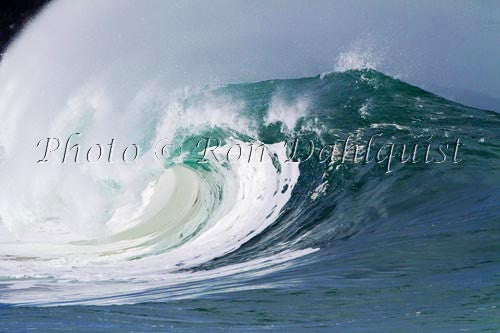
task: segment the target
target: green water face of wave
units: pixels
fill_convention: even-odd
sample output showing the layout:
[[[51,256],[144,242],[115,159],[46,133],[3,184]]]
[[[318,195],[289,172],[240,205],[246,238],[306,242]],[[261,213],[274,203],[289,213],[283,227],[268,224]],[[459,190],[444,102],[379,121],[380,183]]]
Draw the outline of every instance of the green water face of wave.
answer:
[[[180,161],[190,169],[204,172],[208,178],[213,169],[212,163],[200,163],[202,156],[212,157],[212,151],[219,157],[218,163],[230,169],[231,162],[245,163],[248,158],[259,158],[260,144],[284,144],[289,157],[279,163],[298,163],[300,170],[300,177],[284,212],[274,224],[237,251],[200,266],[203,270],[277,253],[283,250],[330,246],[337,241],[376,230],[384,219],[401,214],[417,214],[439,207],[453,212],[453,205],[473,205],[475,198],[469,186],[490,189],[500,182],[498,158],[500,157],[500,117],[497,113],[471,108],[448,100],[373,70],[353,70],[345,72],[291,80],[274,80],[245,84],[234,84],[188,96],[183,102],[184,109],[196,109],[210,101],[213,107],[223,109],[228,102],[240,107],[240,117],[228,123],[238,126],[203,126],[194,133],[184,128],[177,133],[165,165],[172,166]],[[241,147],[240,155],[233,153],[233,161],[227,154],[232,139],[237,139]],[[461,195],[469,197],[470,202],[457,201],[449,205],[444,198]],[[366,151],[371,138],[371,156],[366,157]],[[358,158],[353,160],[355,150]],[[335,145],[333,157],[331,147]]]
[[[373,70],[355,70],[293,80],[275,80],[249,84],[235,84],[218,89],[212,94],[230,97],[234,100],[242,101],[244,115],[253,129],[253,134],[233,132],[224,129],[196,136],[184,146],[188,151],[197,141],[206,137],[219,138],[238,136],[243,140],[271,143],[287,142],[288,156],[292,156],[293,144],[299,140],[296,161],[312,156],[309,160],[300,162],[300,179],[280,219],[263,233],[237,251],[202,266],[213,267],[278,252],[284,249],[312,247],[328,248],[340,240],[371,233],[393,224],[396,216],[407,216],[399,227],[404,228],[409,215],[426,226],[425,216],[440,209],[452,215],[454,211],[472,208],[481,195],[490,196],[500,182],[500,131],[500,117],[497,113],[471,108],[445,99]],[[318,159],[322,148],[336,143],[337,153],[333,162],[320,163]],[[343,163],[342,155],[347,137],[351,147],[359,144],[359,154],[356,164],[352,160],[354,149],[349,149]],[[370,138],[374,138],[370,163],[366,163],[366,148]],[[394,151],[389,173],[387,167],[387,155],[392,144]],[[198,167],[194,162],[200,155],[196,155],[191,159],[192,167]],[[379,149],[381,162],[377,163],[377,153]],[[436,228],[448,228],[436,222]],[[329,150],[323,150],[323,160]],[[496,216],[496,211],[488,211],[492,216]]]

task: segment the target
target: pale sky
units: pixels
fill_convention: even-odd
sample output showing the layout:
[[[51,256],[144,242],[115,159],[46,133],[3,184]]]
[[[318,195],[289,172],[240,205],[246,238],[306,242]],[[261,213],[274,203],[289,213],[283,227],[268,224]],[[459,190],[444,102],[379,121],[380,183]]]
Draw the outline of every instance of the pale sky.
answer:
[[[50,71],[43,83],[54,88],[66,87],[82,77],[105,71],[113,74],[117,79],[130,81],[132,90],[134,81],[141,82],[152,77],[163,77],[172,84],[201,82],[252,81],[266,79],[310,76],[333,70],[341,54],[354,50],[375,63],[378,70],[435,92],[483,107],[500,109],[500,1],[403,1],[399,0],[359,1],[183,1],[87,0],[55,1],[44,10],[11,49],[12,56],[21,65]]]

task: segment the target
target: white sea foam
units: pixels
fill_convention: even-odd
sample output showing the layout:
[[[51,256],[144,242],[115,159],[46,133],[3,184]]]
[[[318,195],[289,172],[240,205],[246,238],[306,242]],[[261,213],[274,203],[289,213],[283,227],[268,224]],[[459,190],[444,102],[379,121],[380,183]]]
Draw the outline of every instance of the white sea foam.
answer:
[[[10,284],[12,290],[24,289],[22,293],[1,293],[0,302],[42,304],[52,299],[77,303],[130,302],[129,297],[121,295],[126,290],[144,291],[154,287],[166,287],[189,281],[203,282],[209,274],[183,273],[184,278],[179,280],[177,271],[181,268],[188,269],[233,252],[276,220],[289,199],[299,176],[298,164],[285,163],[277,170],[270,156],[277,156],[279,161],[286,160],[284,143],[266,146],[266,158],[223,165],[212,160],[210,171],[189,168],[181,164],[165,169],[162,164],[151,158],[154,147],[147,143],[163,139],[171,140],[188,137],[207,129],[219,127],[253,136],[251,120],[237,116],[243,107],[240,102],[196,91],[162,94],[156,87],[148,85],[131,99],[121,112],[122,122],[114,131],[108,124],[116,117],[111,95],[102,85],[94,82],[71,95],[64,111],[45,123],[51,137],[61,137],[78,130],[91,135],[74,140],[84,146],[91,143],[92,138],[101,138],[108,132],[117,133],[117,140],[126,142],[126,137],[145,144],[147,150],[134,163],[70,164],[51,163],[37,166],[32,160],[29,168],[21,166],[19,172],[14,172],[15,162],[13,153],[5,155],[10,164],[4,166],[8,172],[0,175],[2,183],[23,183],[22,187],[13,187],[9,193],[1,192],[0,213],[6,234],[0,240],[0,276]],[[291,115],[295,123],[306,107],[299,102],[285,111],[277,111],[276,115]],[[96,300],[102,291],[97,292],[96,284],[105,284],[110,299]],[[239,264],[242,269],[238,274],[257,270],[251,262]],[[68,281],[79,284],[79,295],[68,293]],[[286,258],[309,253],[310,250],[278,256],[280,264]],[[271,258],[260,262],[260,268],[267,263],[272,267],[275,261]],[[218,274],[236,274],[235,270],[221,269]],[[276,102],[272,110],[284,110],[285,106]],[[227,145],[244,144],[236,139],[229,139]],[[198,102],[185,104],[187,96],[193,97]],[[159,120],[155,123],[147,122],[151,115]],[[131,284],[124,289],[124,280]],[[33,290],[24,290],[29,284]],[[141,299],[149,299],[146,293]]]
[[[131,302],[131,296],[120,295],[126,291],[144,291],[151,288],[166,287],[188,282],[201,281],[214,274],[220,278],[237,273],[244,276],[246,271],[261,274],[268,269],[277,269],[276,265],[312,251],[308,250],[280,255],[263,260],[251,261],[204,273],[175,273],[180,268],[190,268],[235,250],[255,235],[260,233],[278,217],[282,208],[289,199],[299,175],[298,165],[290,163],[282,165],[281,172],[277,172],[270,158],[262,162],[258,160],[233,164],[230,169],[214,163],[215,171],[201,174],[181,166],[166,170],[153,187],[147,187],[142,194],[144,207],[130,218],[137,221],[128,225],[121,223],[130,211],[118,209],[107,224],[109,234],[106,238],[76,242],[51,242],[53,230],[46,224],[36,230],[29,240],[2,239],[2,250],[0,275],[11,284],[10,289],[26,288],[28,280],[31,287],[45,287],[21,293],[2,293],[0,301],[10,303],[54,304],[53,299],[77,303],[97,303],[101,304]],[[269,154],[276,154],[281,161],[284,157],[283,144],[269,145]],[[104,294],[96,289],[99,284],[106,284],[106,296],[116,298],[97,300]],[[68,292],[69,281],[79,286],[79,296]],[[143,294],[139,299],[148,299],[148,294]],[[192,291],[177,297],[188,297]]]
[[[269,108],[267,115],[265,119],[266,124],[270,124],[280,122],[285,126],[288,131],[293,131],[295,128],[299,119],[304,117],[307,113],[308,103],[305,98],[299,98],[291,102],[287,102],[285,101],[277,95],[273,99]]]
[[[380,62],[377,56],[372,51],[358,47],[356,47],[351,50],[341,53],[337,60],[334,70],[338,72],[344,72],[348,70],[376,69]]]

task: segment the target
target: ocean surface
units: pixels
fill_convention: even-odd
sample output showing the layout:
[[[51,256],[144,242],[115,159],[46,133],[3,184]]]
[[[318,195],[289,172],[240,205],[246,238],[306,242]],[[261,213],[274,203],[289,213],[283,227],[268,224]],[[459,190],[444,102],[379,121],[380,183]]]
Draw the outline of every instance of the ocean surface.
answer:
[[[150,91],[141,95],[113,127],[121,129],[116,143],[135,142],[142,149],[133,163],[57,163],[60,154],[52,153],[50,161],[25,178],[9,169],[9,141],[3,141],[3,172],[12,172],[1,180],[10,189],[0,202],[0,332],[40,331],[233,332],[255,331],[318,332],[415,332],[500,331],[500,240],[500,114],[455,103],[372,69],[348,69],[306,78],[199,87],[161,96]],[[75,139],[85,150],[93,141],[107,143],[114,132],[92,114],[92,108],[76,99],[73,111],[51,120],[50,127],[62,140],[76,131],[85,135]],[[203,159],[203,145],[207,138],[221,145]],[[158,159],[153,158],[160,142],[169,142]],[[360,145],[354,162],[354,148],[343,151],[347,138],[351,145]],[[106,103],[91,95],[95,108]],[[332,156],[326,148],[338,143]],[[371,137],[371,156],[365,157]],[[255,155],[247,155],[250,143]],[[30,158],[41,157],[42,149]]]

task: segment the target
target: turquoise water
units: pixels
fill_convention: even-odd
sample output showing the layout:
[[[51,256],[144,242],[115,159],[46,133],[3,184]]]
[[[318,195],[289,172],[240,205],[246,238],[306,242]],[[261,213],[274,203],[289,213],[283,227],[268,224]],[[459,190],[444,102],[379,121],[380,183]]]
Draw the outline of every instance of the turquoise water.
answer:
[[[211,332],[267,331],[415,332],[500,331],[500,266],[498,262],[500,227],[500,114],[472,108],[445,99],[373,70],[353,70],[308,78],[228,85],[217,88],[203,88],[178,100],[175,109],[183,115],[185,123],[175,128],[173,143],[191,154],[181,156],[181,149],[172,149],[159,169],[151,171],[153,179],[166,170],[182,167],[175,175],[182,185],[195,184],[201,188],[190,215],[174,218],[169,210],[158,216],[176,223],[176,228],[145,218],[129,231],[120,230],[105,240],[97,238],[65,244],[63,255],[29,251],[30,242],[19,242],[22,250],[5,241],[0,274],[0,331],[138,331]],[[271,147],[265,157],[275,158],[274,167],[259,163],[254,170],[226,163],[197,164],[196,143],[206,137],[217,138],[226,144],[263,142]],[[321,163],[315,158],[323,146],[348,139],[361,146],[359,162],[352,163],[347,154],[343,164],[339,157],[331,163]],[[298,163],[285,162],[295,138],[315,142],[314,158]],[[394,161],[388,170],[387,161],[363,163],[367,142],[374,134],[373,155],[384,145],[394,144]],[[161,129],[155,127],[166,115],[153,106],[150,110],[154,122],[143,125],[155,134],[144,135],[142,145],[151,148]],[[232,200],[234,184],[248,188],[252,197],[241,200],[247,206],[237,206]],[[401,145],[411,149],[417,144],[417,161],[401,163]],[[218,208],[229,206],[233,219],[228,222],[221,218]],[[306,159],[309,145],[298,146],[296,158]],[[227,232],[209,233],[222,222],[236,227],[220,230]],[[103,189],[127,188],[125,184],[107,182]],[[63,256],[74,258],[74,262],[56,265]],[[217,120],[194,118],[207,116],[207,109]],[[379,154],[383,161],[390,145]],[[425,163],[426,150],[429,145],[429,163]],[[208,246],[211,240],[223,248]],[[437,150],[440,145],[447,160]],[[118,241],[121,248],[98,246],[113,246]],[[81,259],[79,250],[89,255]],[[460,139],[456,157],[454,147]]]

